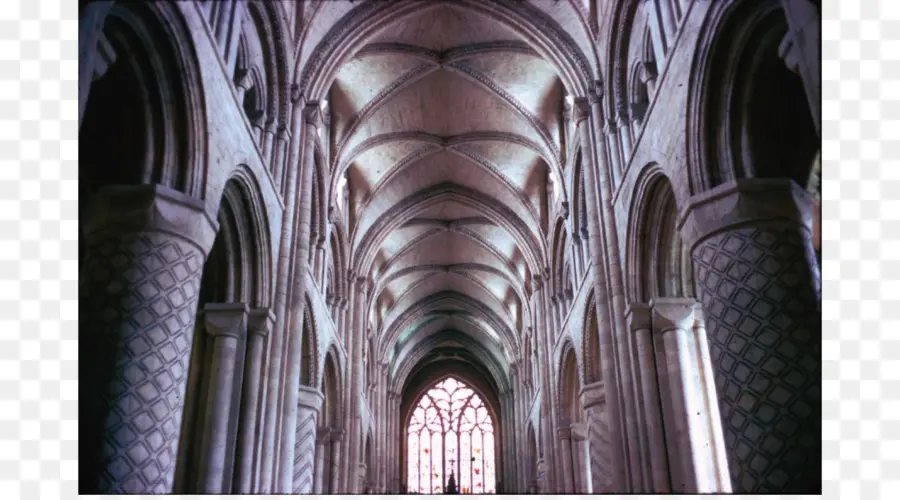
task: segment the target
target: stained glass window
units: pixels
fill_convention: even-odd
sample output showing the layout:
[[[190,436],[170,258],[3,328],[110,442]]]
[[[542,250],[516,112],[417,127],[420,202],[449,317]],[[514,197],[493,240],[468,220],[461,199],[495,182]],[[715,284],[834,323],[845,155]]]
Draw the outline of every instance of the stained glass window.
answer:
[[[482,399],[468,386],[453,378],[446,378],[431,389],[422,397],[412,412],[407,433],[407,492],[421,494],[442,493],[451,470],[455,476],[460,493],[487,494],[496,493],[496,478],[494,462],[495,442],[493,421]]]

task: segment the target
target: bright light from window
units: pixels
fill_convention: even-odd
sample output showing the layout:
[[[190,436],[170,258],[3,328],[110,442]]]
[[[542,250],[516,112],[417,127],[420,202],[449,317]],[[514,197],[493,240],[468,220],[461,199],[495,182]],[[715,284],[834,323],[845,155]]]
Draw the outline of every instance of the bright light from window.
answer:
[[[407,493],[438,494],[443,492],[451,471],[455,476],[459,493],[491,494],[496,492],[495,446],[493,421],[480,397],[469,387],[454,378],[448,378],[437,384],[424,395],[413,410],[408,428],[407,483]]]
[[[338,199],[338,203],[337,204],[340,210],[343,212],[345,208],[346,199],[345,198],[345,189],[344,189],[347,184],[347,180],[346,176],[341,176],[338,181],[337,190],[336,195]]]

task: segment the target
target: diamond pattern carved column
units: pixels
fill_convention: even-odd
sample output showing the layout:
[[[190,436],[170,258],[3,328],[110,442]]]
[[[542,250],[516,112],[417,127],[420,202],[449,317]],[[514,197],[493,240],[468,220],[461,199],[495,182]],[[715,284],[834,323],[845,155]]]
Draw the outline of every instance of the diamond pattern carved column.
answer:
[[[203,265],[218,226],[206,215],[203,202],[159,185],[102,188],[97,194],[94,209],[85,222],[86,255],[80,285],[80,410],[80,483],[83,493],[170,493],[172,489],[186,383]]]
[[[815,493],[821,490],[821,332],[820,277],[811,240],[810,200],[808,194],[792,181],[779,179],[752,179],[726,183],[691,199],[682,222],[681,233],[692,249],[696,288],[706,314],[709,343],[733,487],[736,493]]]

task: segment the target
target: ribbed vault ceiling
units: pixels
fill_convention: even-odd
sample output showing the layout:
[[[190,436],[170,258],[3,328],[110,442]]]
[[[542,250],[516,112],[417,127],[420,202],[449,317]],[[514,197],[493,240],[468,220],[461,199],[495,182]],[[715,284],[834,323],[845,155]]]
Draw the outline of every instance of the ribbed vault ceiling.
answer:
[[[340,69],[330,91],[335,183],[347,175],[352,226],[353,263],[374,282],[372,314],[378,337],[379,355],[384,361],[414,350],[409,345],[439,334],[510,359],[519,350],[517,334],[526,315],[525,284],[528,274],[540,271],[544,258],[543,228],[545,224],[548,175],[559,180],[561,120],[564,89],[555,69],[513,32],[497,22],[451,5],[440,5],[387,26]]]

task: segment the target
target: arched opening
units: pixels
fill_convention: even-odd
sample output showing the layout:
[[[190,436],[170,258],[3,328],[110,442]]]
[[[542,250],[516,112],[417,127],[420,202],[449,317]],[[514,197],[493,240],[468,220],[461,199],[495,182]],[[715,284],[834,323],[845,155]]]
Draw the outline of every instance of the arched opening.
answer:
[[[707,80],[697,87],[696,104],[707,108],[698,115],[704,132],[694,140],[702,158],[694,165],[702,170],[692,173],[692,191],[696,193],[734,179],[759,178],[789,178],[804,188],[814,182],[821,142],[801,77],[790,68],[780,49],[789,26],[780,0],[751,1],[744,0],[718,6],[709,17],[716,18],[709,25],[718,27],[701,38],[701,43],[717,46],[712,56],[696,75]]]
[[[638,239],[641,243],[642,253],[639,265],[641,270],[638,275],[643,277],[636,284],[639,290],[637,300],[646,303],[653,298],[664,297],[695,297],[695,289],[693,277],[693,267],[690,252],[683,241],[677,227],[678,209],[671,184],[666,177],[658,174],[647,181],[649,186],[642,197],[645,203],[638,220]]]
[[[313,322],[312,314],[312,306],[308,298],[305,302],[306,310],[303,319],[303,327],[301,345],[302,350],[301,357],[300,384],[304,386],[311,387],[315,386],[317,369],[316,365],[317,337]]]
[[[317,452],[322,454],[316,464],[315,479],[315,494],[338,494],[337,472],[341,464],[337,455],[340,447],[339,432],[341,428],[341,397],[340,382],[334,352],[329,352],[325,358],[321,389],[323,400],[319,413],[317,435],[316,442],[322,448]]]
[[[560,369],[560,386],[559,390],[560,400],[560,441],[562,442],[561,453],[568,453],[569,457],[563,457],[563,466],[571,465],[562,471],[564,485],[570,492],[579,494],[592,492],[589,485],[591,472],[588,436],[586,431],[587,415],[581,401],[582,384],[579,376],[578,365],[575,350],[570,344],[566,349]]]
[[[583,362],[584,370],[584,379],[586,384],[590,384],[602,381],[601,361],[600,356],[599,331],[593,291],[589,295],[587,302],[588,306],[585,318],[585,325],[582,338],[584,358]]]
[[[579,457],[585,460],[583,467],[588,471],[584,483],[577,485],[585,492],[594,494],[611,492],[613,472],[610,449],[610,440],[606,410],[606,400],[600,349],[599,326],[597,316],[595,295],[592,290],[587,299],[584,328],[582,333],[583,355],[582,369],[584,385],[579,387],[577,396],[578,406],[573,403],[566,407],[570,415],[578,415],[583,419],[584,425],[576,425],[576,431],[584,438],[583,448],[579,450]],[[571,394],[575,379],[569,378],[572,382],[565,386]]]
[[[249,373],[248,332],[251,312],[264,305],[267,293],[264,289],[265,245],[260,239],[259,225],[252,212],[253,201],[242,181],[231,179],[226,183],[217,218],[219,229],[203,269],[185,396],[185,402],[175,478],[174,491],[181,493],[229,493],[242,487],[241,443],[248,433],[255,434],[255,423],[242,418],[243,405],[250,399],[249,393],[259,390],[245,383],[245,376]],[[215,458],[206,457],[206,449],[221,441],[225,445]],[[211,404],[213,397],[226,404],[222,407]],[[225,439],[215,435],[221,432],[237,439]]]
[[[495,422],[483,399],[474,388],[462,381],[450,376],[433,385],[420,397],[411,411],[405,430],[407,442],[406,489],[407,493],[428,494],[444,493],[449,476],[453,475],[460,493],[487,494],[496,493],[497,478]]]

